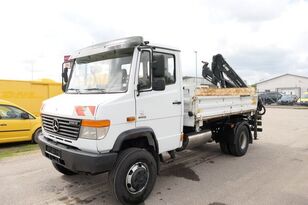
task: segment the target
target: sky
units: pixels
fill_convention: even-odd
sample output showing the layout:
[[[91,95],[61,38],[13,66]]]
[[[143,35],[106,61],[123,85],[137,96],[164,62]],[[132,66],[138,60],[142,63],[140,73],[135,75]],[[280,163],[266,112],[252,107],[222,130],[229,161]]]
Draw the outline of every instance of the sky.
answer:
[[[61,67],[64,55],[68,55],[81,48],[94,44],[114,39],[130,36],[142,36],[151,43],[156,43],[179,48],[181,52],[183,75],[195,75],[195,51],[197,51],[198,77],[202,72],[202,61],[211,61],[213,55],[220,53],[224,56],[226,60],[244,80],[251,84],[280,75],[287,73],[308,76],[308,0],[192,0],[188,1],[172,0],[120,0],[105,1],[101,0],[74,1],[68,0],[39,1],[33,0],[21,1],[12,0],[1,2],[0,11],[0,55],[2,60],[0,64],[0,79],[9,79],[26,80],[48,78],[58,81],[61,79]]]

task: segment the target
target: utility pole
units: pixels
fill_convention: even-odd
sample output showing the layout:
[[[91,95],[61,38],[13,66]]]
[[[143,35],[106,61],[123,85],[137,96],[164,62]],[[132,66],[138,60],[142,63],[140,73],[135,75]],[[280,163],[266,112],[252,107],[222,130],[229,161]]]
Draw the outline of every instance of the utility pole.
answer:
[[[195,68],[196,66],[195,70],[196,68],[195,73],[195,83],[197,87],[197,72],[198,68],[197,61],[197,51],[193,51],[195,52]]]

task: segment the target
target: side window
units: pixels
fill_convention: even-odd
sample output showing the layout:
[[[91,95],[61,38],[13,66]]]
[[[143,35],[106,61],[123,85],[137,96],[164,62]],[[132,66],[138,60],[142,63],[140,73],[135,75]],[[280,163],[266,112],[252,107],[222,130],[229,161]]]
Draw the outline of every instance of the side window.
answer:
[[[175,59],[175,56],[171,54],[168,54],[155,52],[154,53],[153,55],[155,59],[155,56],[164,56],[164,62],[159,64],[163,64],[165,72],[165,79],[166,85],[174,84],[176,81]],[[157,59],[159,59],[158,57]]]
[[[15,107],[11,106],[4,105],[0,105],[0,119],[22,119],[21,116],[22,113],[24,113],[24,111]],[[32,119],[34,118],[30,115],[29,114],[30,119]]]
[[[121,65],[122,83],[121,81],[122,85],[122,90],[126,90],[127,88],[129,79],[130,71],[131,64],[123,64]]]
[[[148,51],[142,51],[140,59],[139,68],[138,79],[138,83],[140,87],[140,89],[147,89],[151,88],[151,80],[150,63],[150,54],[152,54]]]
[[[9,110],[7,106],[1,105],[0,106],[0,119],[7,119],[8,117],[8,112]]]

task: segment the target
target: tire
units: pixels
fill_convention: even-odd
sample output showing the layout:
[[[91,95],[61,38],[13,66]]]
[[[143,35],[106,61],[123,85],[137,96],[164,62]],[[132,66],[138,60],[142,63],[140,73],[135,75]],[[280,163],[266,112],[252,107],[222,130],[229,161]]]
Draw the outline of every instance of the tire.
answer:
[[[249,131],[246,125],[240,125],[240,127],[238,127],[234,136],[234,143],[230,144],[229,143],[229,148],[232,155],[237,156],[241,156],[245,155],[248,149],[249,143]]]
[[[38,138],[41,133],[42,133],[42,129],[40,128],[38,128],[35,132],[32,137],[32,141],[30,141],[34,144],[37,144],[38,142]]]
[[[156,181],[157,173],[157,165],[155,160],[152,154],[145,149],[135,148],[128,148],[120,153],[116,163],[114,167],[109,174],[109,181],[111,189],[117,200],[118,200],[123,204],[138,204],[144,201],[148,197],[152,190]]]
[[[218,144],[220,144],[220,148],[222,153],[227,154],[231,154],[230,151],[229,146],[228,148],[228,143],[224,141],[222,141]]]
[[[58,164],[54,162],[52,162],[53,165],[56,170],[65,175],[69,175],[69,176],[78,174]]]

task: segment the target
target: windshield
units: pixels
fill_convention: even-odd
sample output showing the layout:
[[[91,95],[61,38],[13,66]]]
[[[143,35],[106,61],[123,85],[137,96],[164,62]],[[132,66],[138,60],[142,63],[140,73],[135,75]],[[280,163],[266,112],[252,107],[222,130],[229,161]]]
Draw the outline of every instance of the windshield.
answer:
[[[115,52],[114,54],[110,55],[97,55],[83,58],[75,60],[72,72],[71,77],[67,91],[69,93],[105,93],[126,92],[127,90],[128,83],[132,60],[133,53],[132,52],[121,54]],[[108,58],[105,57],[108,56]]]
[[[282,96],[281,100],[292,100],[294,98],[291,96]]]

